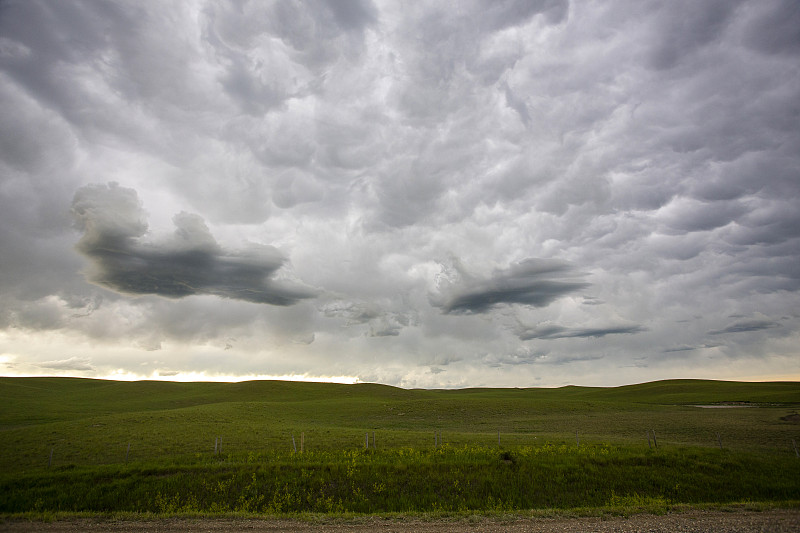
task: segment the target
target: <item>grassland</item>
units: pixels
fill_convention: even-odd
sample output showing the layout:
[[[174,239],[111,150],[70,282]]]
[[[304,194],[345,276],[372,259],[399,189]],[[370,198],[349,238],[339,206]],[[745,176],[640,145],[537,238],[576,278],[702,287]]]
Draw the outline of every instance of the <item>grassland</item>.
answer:
[[[208,383],[122,382],[61,378],[0,378],[0,513],[51,512],[258,513],[280,514],[302,512],[351,513],[492,511],[637,505],[660,508],[672,505],[752,501],[796,504],[800,499],[800,462],[791,442],[800,443],[800,426],[793,415],[800,406],[800,383],[746,383],[688,380],[665,381],[615,388],[405,390],[374,384],[344,385],[282,382]],[[736,405],[731,408],[708,409],[696,405]]]

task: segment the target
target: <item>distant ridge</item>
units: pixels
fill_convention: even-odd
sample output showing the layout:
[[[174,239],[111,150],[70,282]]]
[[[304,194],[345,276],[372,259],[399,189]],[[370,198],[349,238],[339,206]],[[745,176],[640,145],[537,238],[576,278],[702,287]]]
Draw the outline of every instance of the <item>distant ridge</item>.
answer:
[[[231,402],[303,402],[361,398],[367,400],[422,400],[472,398],[501,399],[506,398],[548,401],[559,400],[572,400],[674,405],[736,403],[800,405],[800,382],[746,382],[688,379],[663,380],[615,387],[505,388],[429,389],[403,389],[387,385],[368,383],[346,384],[263,380],[229,383],[207,382],[127,381],[61,377],[0,377],[0,425],[118,413],[183,408]]]

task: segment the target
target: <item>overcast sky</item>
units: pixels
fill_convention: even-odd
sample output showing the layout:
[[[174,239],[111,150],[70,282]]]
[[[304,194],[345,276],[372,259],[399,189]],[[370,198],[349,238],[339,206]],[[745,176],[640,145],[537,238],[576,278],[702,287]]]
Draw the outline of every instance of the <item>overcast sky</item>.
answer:
[[[800,4],[796,0],[572,1],[197,1],[5,0],[0,2],[0,374],[163,379],[251,379],[272,376],[378,382],[406,387],[615,385],[667,378],[800,379]]]

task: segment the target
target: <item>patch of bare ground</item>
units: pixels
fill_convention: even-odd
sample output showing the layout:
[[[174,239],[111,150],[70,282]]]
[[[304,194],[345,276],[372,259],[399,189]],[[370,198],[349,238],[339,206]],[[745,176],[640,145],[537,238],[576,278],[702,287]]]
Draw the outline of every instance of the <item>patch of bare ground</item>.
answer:
[[[119,520],[82,518],[47,522],[23,520],[0,520],[0,531],[12,533],[42,532],[47,533],[72,533],[77,532],[100,533],[160,532],[171,533],[209,533],[296,532],[305,533],[380,532],[388,533],[473,532],[548,533],[552,532],[611,533],[641,532],[734,533],[768,532],[777,533],[800,531],[800,509],[770,509],[762,511],[703,511],[695,510],[663,515],[637,514],[626,517],[540,517],[492,518],[476,517],[427,520],[416,518],[380,518],[336,519],[320,522],[278,519],[233,519],[229,518],[207,519],[185,519]]]

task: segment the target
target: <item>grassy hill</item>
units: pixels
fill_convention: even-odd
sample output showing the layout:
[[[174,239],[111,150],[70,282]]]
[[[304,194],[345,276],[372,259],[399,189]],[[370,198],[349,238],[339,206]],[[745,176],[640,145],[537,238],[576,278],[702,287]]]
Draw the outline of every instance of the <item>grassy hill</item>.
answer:
[[[293,434],[305,433],[311,449],[345,449],[362,447],[365,431],[379,433],[383,447],[425,446],[434,441],[434,432],[442,432],[449,443],[497,443],[497,431],[508,444],[532,443],[536,439],[573,441],[576,430],[585,441],[644,442],[646,430],[655,430],[664,443],[688,445],[716,445],[716,434],[724,435],[727,447],[788,449],[792,438],[797,438],[798,426],[780,419],[800,406],[800,383],[748,383],[696,380],[673,380],[610,388],[582,387],[511,389],[405,390],[378,384],[341,384],[264,381],[233,383],[120,382],[71,378],[0,378],[0,430],[29,454],[42,453],[55,447],[69,451],[71,460],[79,460],[82,452],[90,452],[96,460],[103,460],[103,449],[135,443],[137,453],[152,448],[177,456],[206,450],[219,437],[224,437],[228,447],[244,450],[285,449]],[[0,467],[12,469],[27,465],[8,453],[0,459]],[[694,406],[717,404],[755,405],[759,408],[701,409]]]
[[[40,499],[45,508],[187,510],[200,492],[207,499],[194,506],[204,510],[214,502],[213,492],[192,476],[208,479],[231,475],[236,487],[227,492],[225,510],[237,509],[236,500],[250,484],[244,477],[282,465],[281,475],[270,470],[271,479],[285,479],[287,487],[306,474],[320,496],[283,506],[261,502],[259,509],[432,510],[439,500],[429,494],[421,501],[376,503],[375,487],[365,480],[380,471],[399,484],[413,471],[422,487],[427,476],[455,476],[484,496],[453,501],[449,507],[486,508],[502,493],[513,508],[531,501],[540,505],[573,506],[583,498],[594,503],[610,499],[608,486],[591,488],[618,468],[616,490],[650,497],[694,501],[703,496],[674,488],[694,481],[700,467],[716,471],[723,466],[740,480],[732,485],[725,475],[706,482],[734,489],[712,488],[709,502],[729,499],[762,483],[761,498],[800,499],[800,464],[791,442],[800,443],[800,426],[792,415],[800,406],[800,383],[747,383],[695,380],[670,380],[614,388],[580,387],[513,389],[409,390],[374,384],[338,384],[259,381],[232,383],[119,382],[69,378],[0,378],[0,432],[4,453],[0,454],[0,511],[23,510]],[[126,496],[115,504],[100,496],[96,503],[59,503],[57,486],[84,487],[70,492],[85,495],[99,475],[104,480],[127,479],[146,488],[118,487]],[[528,486],[535,477],[540,485],[552,482],[540,478],[546,463],[553,476],[595,475],[579,493],[559,499],[558,494],[533,497]],[[350,488],[374,493],[368,502],[356,501],[352,491],[337,495],[342,505],[325,507],[320,501],[330,486],[341,488],[342,471],[367,485]],[[639,464],[651,465],[656,479],[634,486],[625,485],[633,470],[642,476]],[[514,493],[494,490],[508,481],[499,469],[510,464],[517,469]],[[272,498],[281,487],[272,484],[270,489],[247,489]],[[737,406],[710,410],[697,405]],[[768,472],[779,472],[778,478],[762,478]],[[604,455],[617,456],[619,465]],[[508,455],[498,464],[499,452]],[[364,450],[367,434],[371,449]]]

